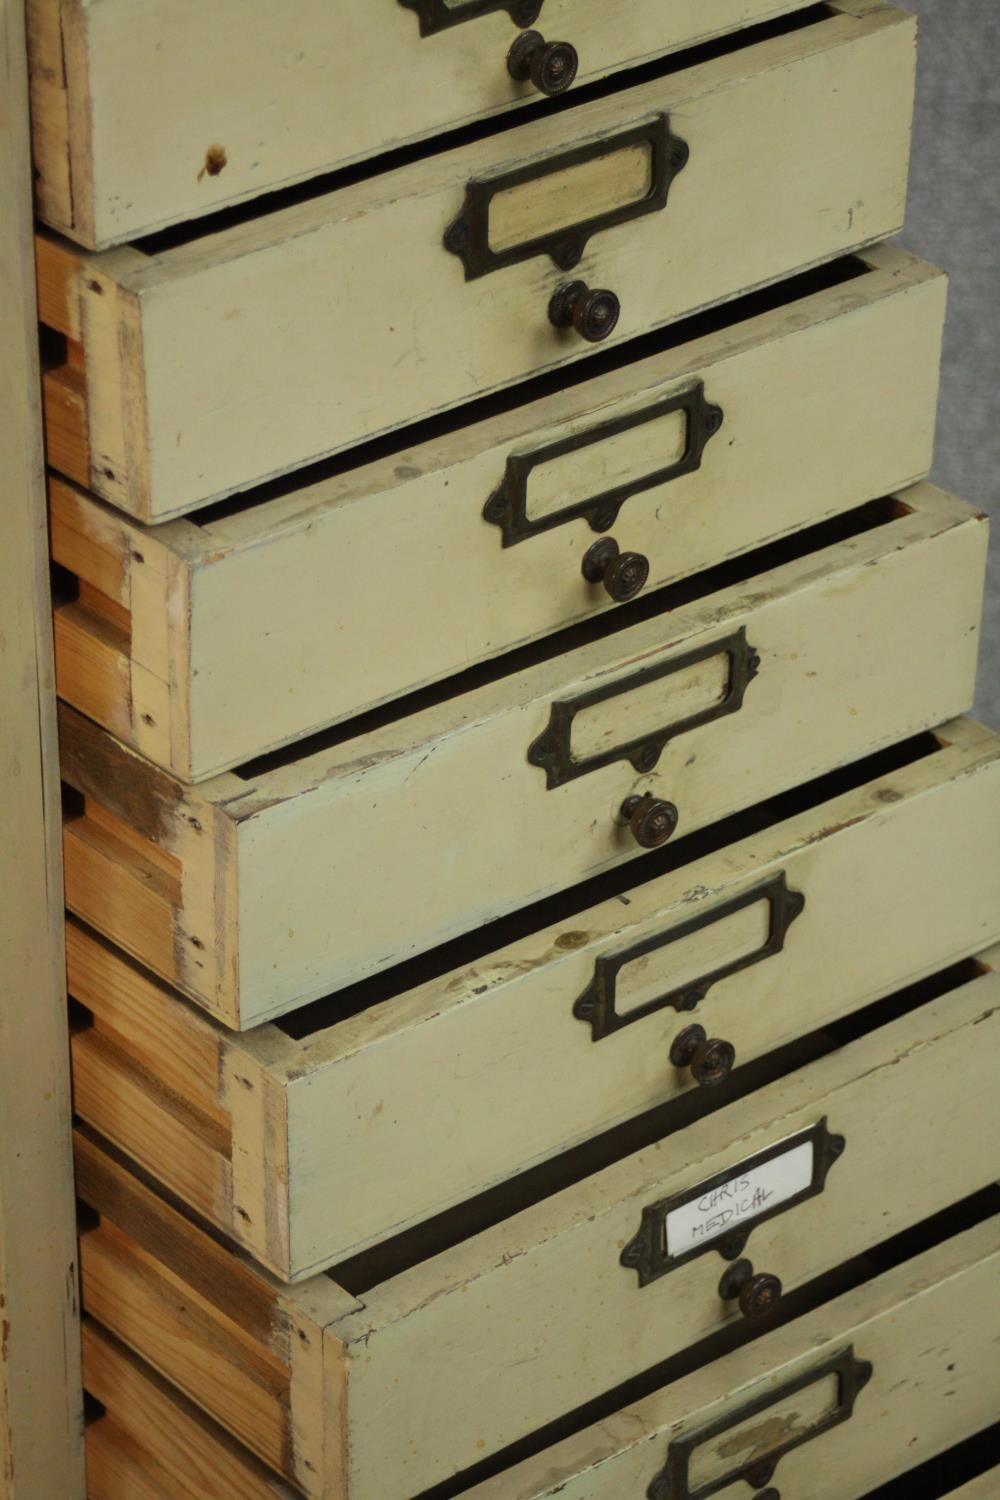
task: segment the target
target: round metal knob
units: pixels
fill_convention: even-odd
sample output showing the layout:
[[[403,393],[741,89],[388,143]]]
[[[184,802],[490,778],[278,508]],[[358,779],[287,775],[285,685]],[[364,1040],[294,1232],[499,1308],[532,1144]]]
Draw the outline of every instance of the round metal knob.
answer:
[[[742,1315],[749,1320],[756,1321],[766,1317],[776,1309],[782,1294],[782,1282],[776,1277],[767,1273],[755,1273],[750,1260],[739,1260],[727,1269],[720,1280],[719,1295],[725,1301],[737,1300]]]
[[[665,843],[675,831],[679,820],[678,810],[674,804],[647,795],[629,797],[622,805],[621,813],[626,820],[633,835],[642,848],[653,849]]]
[[[617,325],[621,309],[618,297],[611,291],[604,289],[590,289],[583,281],[575,281],[558,289],[552,297],[549,308],[549,317],[554,326],[561,329],[575,328],[578,334],[589,342],[598,343],[609,337]]]
[[[525,31],[516,40],[508,52],[507,65],[511,77],[519,82],[530,82],[541,92],[551,97],[561,95],[571,87],[577,75],[579,60],[576,49],[568,42],[547,42],[538,31]]]
[[[621,553],[617,542],[612,538],[602,538],[589,548],[584,557],[582,567],[583,576],[591,583],[602,584],[610,598],[616,602],[625,602],[635,597],[645,585],[649,576],[649,561],[645,556],[632,552]]]
[[[693,1024],[681,1031],[671,1046],[670,1059],[676,1068],[690,1068],[693,1077],[699,1085],[711,1087],[720,1084],[729,1076],[735,1063],[736,1053],[732,1044],[720,1039],[708,1038],[704,1028],[699,1024]]]

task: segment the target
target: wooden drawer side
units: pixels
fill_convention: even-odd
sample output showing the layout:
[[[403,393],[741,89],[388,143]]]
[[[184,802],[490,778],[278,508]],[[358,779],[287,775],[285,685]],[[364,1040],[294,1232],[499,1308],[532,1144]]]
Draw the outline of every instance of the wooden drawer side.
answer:
[[[322,1327],[352,1303],[327,1281],[290,1309],[279,1286],[243,1264],[228,1250],[179,1215],[85,1137],[78,1134],[76,1145],[78,1192],[99,1220],[81,1236],[81,1268],[84,1305],[92,1317],[208,1413],[274,1471],[310,1489],[323,1437],[314,1420],[303,1421],[303,1408],[324,1388]]]
[[[89,1424],[86,1437],[89,1500],[123,1500],[126,1494],[136,1500],[271,1500],[292,1500],[295,1493],[275,1478],[221,1428],[211,1422],[192,1404],[93,1320],[87,1320],[82,1329],[85,1390],[105,1411]]]
[[[176,764],[183,779],[189,770],[190,701],[193,666],[190,651],[190,571],[181,536],[168,548],[154,534],[136,527],[65,481],[52,477],[49,482],[51,556],[75,590],[73,596],[55,604],[54,619],[57,690],[64,700],[157,763]]]

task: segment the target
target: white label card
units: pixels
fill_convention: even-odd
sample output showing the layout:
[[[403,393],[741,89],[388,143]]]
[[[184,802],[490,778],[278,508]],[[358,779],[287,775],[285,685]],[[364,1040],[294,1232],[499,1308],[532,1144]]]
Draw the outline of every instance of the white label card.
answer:
[[[674,1259],[777,1207],[807,1190],[813,1182],[815,1149],[812,1140],[800,1143],[763,1164],[746,1171],[736,1170],[729,1179],[708,1189],[702,1194],[667,1214],[665,1226],[667,1255]]]

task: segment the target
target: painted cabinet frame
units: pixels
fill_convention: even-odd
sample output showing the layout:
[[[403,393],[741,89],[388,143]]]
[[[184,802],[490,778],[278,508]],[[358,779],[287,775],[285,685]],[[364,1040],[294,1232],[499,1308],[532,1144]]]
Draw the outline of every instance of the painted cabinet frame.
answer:
[[[81,1500],[84,1495],[75,1221],[69,1134],[70,1104],[63,955],[58,773],[47,570],[47,553],[32,230],[24,0],[0,0],[0,1332],[0,1500]]]

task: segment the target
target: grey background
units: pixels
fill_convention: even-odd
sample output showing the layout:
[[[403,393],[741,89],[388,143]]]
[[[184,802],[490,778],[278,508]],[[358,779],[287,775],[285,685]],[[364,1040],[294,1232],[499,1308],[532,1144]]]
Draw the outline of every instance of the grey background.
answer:
[[[991,513],[993,530],[976,715],[988,725],[1000,727],[1000,250],[1000,0],[904,0],[904,7],[920,16],[917,116],[905,245],[951,273],[934,480]]]

